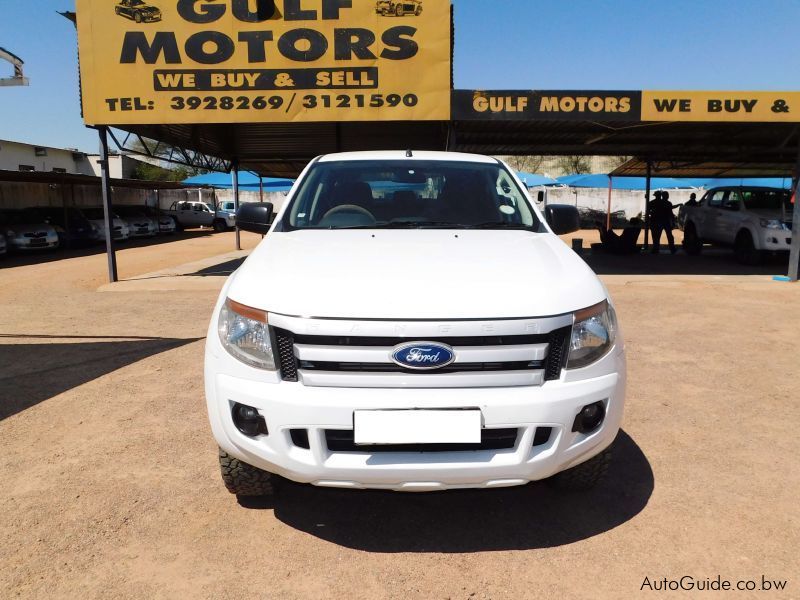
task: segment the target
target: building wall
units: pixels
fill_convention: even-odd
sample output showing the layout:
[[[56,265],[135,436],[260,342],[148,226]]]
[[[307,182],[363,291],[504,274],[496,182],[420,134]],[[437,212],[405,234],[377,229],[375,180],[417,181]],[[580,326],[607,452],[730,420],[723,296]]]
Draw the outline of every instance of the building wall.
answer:
[[[101,186],[12,182],[0,181],[0,208],[23,208],[33,206],[66,206],[89,207],[102,205]],[[203,201],[212,205],[216,201],[233,200],[233,195],[231,190],[191,189],[169,189],[157,191],[148,187],[136,188],[112,187],[112,204],[159,206],[163,210],[168,210],[175,201]],[[277,212],[282,206],[286,197],[284,193],[264,193],[264,201],[272,202]],[[240,202],[259,202],[259,192],[241,191]]]
[[[0,140],[0,170],[19,171],[21,165],[32,166],[35,171],[51,172],[55,169],[63,169],[68,173],[78,173],[75,158],[84,156],[76,151],[45,147],[39,147],[47,155],[37,156],[36,151],[36,146],[17,142]]]

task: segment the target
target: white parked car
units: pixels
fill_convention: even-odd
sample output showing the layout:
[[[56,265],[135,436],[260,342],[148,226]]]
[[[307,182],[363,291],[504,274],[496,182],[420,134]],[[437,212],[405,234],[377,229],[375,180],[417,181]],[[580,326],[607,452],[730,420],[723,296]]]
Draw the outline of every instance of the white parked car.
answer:
[[[143,210],[146,215],[158,223],[158,231],[161,233],[174,233],[177,228],[176,221],[174,217],[149,206],[144,206]]]
[[[0,211],[0,231],[4,235],[7,251],[28,251],[50,249],[57,249],[60,245],[58,233],[54,227],[46,223],[28,220],[27,216],[23,211],[13,210]]]
[[[606,469],[623,413],[626,377],[624,345],[610,297],[595,273],[555,235],[578,229],[578,212],[571,206],[549,205],[547,223],[507,164],[478,155],[411,151],[350,153],[321,157],[307,166],[270,229],[271,203],[242,205],[236,222],[244,230],[269,234],[225,284],[213,311],[205,353],[205,388],[211,428],[219,446],[223,480],[230,491],[240,495],[270,494],[275,475],[320,486],[418,491],[512,486],[551,477],[566,488],[584,489],[596,484]],[[391,180],[395,191],[376,197],[371,191]]]
[[[181,201],[174,202],[169,210],[163,212],[167,215],[172,216],[177,222],[179,228],[211,227],[217,232],[223,232],[235,226],[235,215],[231,212],[220,210],[215,211],[212,207],[204,202],[196,201]]]
[[[708,190],[697,206],[686,206],[683,228],[684,232],[683,246],[687,253],[695,255],[700,253],[704,244],[709,243],[733,247],[737,260],[744,264],[755,265],[761,261],[766,252],[788,252],[791,246],[792,232],[792,215],[791,192],[782,188],[759,187],[719,187]]]
[[[106,235],[105,230],[104,209],[101,207],[94,207],[92,208],[83,208],[82,212],[97,229],[97,235],[99,240],[105,240]],[[124,221],[116,214],[112,214],[112,239],[120,241],[129,239],[131,233],[128,224]]]
[[[114,212],[123,220],[128,227],[130,233],[130,237],[154,237],[158,232],[158,225],[155,219],[147,216],[144,211],[143,207],[130,205],[115,205],[113,208]]]

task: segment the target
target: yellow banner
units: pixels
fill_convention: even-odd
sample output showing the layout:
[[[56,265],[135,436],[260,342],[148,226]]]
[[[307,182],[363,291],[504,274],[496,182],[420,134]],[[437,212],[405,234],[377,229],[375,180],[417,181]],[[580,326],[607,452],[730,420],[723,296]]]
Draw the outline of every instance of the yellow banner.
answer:
[[[406,120],[449,120],[450,114],[451,46],[450,1],[440,0],[77,0],[77,11],[84,120],[91,125]]]
[[[742,122],[800,122],[800,92],[754,92],[670,91],[666,92],[652,91],[643,91],[642,96],[642,121]]]

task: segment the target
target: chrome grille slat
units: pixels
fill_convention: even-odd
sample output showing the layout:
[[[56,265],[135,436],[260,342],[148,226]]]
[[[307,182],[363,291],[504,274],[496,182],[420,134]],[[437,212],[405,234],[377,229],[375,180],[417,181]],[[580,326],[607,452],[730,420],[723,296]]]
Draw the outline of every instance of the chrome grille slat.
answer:
[[[356,346],[300,344],[294,343],[294,354],[300,361],[312,361],[354,363],[381,363],[390,364],[390,356],[393,351],[394,346]],[[471,363],[527,361],[541,361],[546,357],[548,349],[548,343],[532,344],[491,346],[457,346],[453,348],[456,357],[454,364]]]

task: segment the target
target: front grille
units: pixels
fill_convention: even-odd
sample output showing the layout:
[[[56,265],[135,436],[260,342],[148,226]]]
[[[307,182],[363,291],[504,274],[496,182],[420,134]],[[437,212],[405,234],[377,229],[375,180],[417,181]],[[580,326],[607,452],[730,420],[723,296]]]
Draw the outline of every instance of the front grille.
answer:
[[[545,381],[560,379],[561,371],[566,365],[566,361],[568,356],[568,345],[571,335],[571,327],[564,327],[553,331],[548,335],[549,349],[545,369]]]
[[[47,233],[43,231],[39,232],[29,233],[24,234],[25,237],[30,238],[43,238],[47,236]]]
[[[333,346],[385,347],[389,348],[413,340],[409,338],[353,336],[327,336],[299,335],[283,329],[273,328],[282,381],[298,382],[298,370],[350,373],[364,373],[411,374],[419,376],[454,373],[544,370],[545,380],[558,380],[566,363],[571,327],[567,326],[553,331],[548,334],[497,336],[449,337],[435,337],[429,340],[457,347],[470,347],[539,344],[549,344],[547,358],[542,361],[455,363],[440,369],[424,371],[409,369],[388,361],[384,363],[334,362],[298,360],[294,353],[294,344]]]
[[[481,429],[481,442],[476,444],[405,444],[383,445],[355,445],[354,440],[354,430],[325,430],[326,443],[329,451],[336,452],[396,453],[401,452],[459,452],[514,449],[519,431],[513,427],[506,429]]]
[[[275,329],[274,332],[277,346],[280,371],[282,380],[287,381],[294,382],[298,381],[297,366],[297,361],[295,357],[293,348],[294,342],[293,333],[280,329]]]

